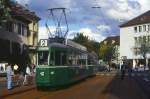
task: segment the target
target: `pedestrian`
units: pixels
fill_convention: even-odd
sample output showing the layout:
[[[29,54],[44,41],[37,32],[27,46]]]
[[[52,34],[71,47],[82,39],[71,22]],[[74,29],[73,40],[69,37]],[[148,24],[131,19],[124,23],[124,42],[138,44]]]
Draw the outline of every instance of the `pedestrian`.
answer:
[[[4,70],[3,66],[1,66],[1,72],[5,71]]]
[[[28,84],[28,79],[31,74],[29,65],[28,64],[26,68],[25,75],[23,85]]]
[[[7,75],[7,89],[12,89],[12,80],[13,72],[12,68],[10,64],[8,64],[6,69]]]
[[[127,68],[128,66],[127,70],[128,68],[128,74],[130,78],[132,75],[132,67],[131,63],[128,63],[128,64]]]
[[[31,68],[32,66],[31,71],[32,75],[35,75],[36,70],[35,65],[36,64],[32,64]]]
[[[126,70],[126,66],[124,61],[123,64],[121,66],[121,78],[123,81],[125,74]]]
[[[25,73],[21,72],[20,71],[19,76],[17,81],[17,85],[20,86],[23,84],[24,78],[24,74]]]

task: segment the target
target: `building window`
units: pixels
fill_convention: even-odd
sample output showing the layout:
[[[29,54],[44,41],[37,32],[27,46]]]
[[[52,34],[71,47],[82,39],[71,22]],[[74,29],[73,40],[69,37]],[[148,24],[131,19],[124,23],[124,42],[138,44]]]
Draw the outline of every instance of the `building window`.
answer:
[[[137,27],[134,27],[134,30],[136,34],[137,32]]]
[[[6,28],[7,26],[7,31],[12,32],[13,32],[13,23],[9,21],[8,23],[7,21],[7,25]]]
[[[146,25],[143,25],[143,30],[145,33],[146,29]]]
[[[28,29],[27,31],[27,26],[25,26],[25,25],[21,23],[17,23],[18,28],[17,33],[22,36],[27,36],[27,35]]]
[[[21,24],[21,35],[24,36],[24,26],[25,25]]]
[[[143,27],[139,26],[139,32],[142,32],[142,28]]]
[[[143,40],[142,39],[142,37],[137,38],[140,39],[138,40],[140,44]]]
[[[22,35],[21,34],[21,25],[22,24],[18,23],[18,34]]]
[[[27,26],[24,26],[24,36],[27,36]]]
[[[150,46],[150,36],[148,36],[148,43]]]
[[[150,42],[150,36],[148,36],[148,42]]]
[[[147,41],[147,40],[146,36],[143,36],[143,43],[146,43]]]
[[[139,44],[138,43],[138,38],[136,37],[134,38],[135,42],[135,45]]]
[[[148,33],[150,30],[150,23],[148,26]]]
[[[17,23],[14,23],[14,32],[17,33],[18,33],[18,27]]]

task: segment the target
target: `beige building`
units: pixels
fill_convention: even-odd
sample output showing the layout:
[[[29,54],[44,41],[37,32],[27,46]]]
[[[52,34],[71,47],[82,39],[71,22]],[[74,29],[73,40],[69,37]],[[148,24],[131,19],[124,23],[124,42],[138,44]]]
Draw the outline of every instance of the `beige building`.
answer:
[[[0,53],[0,63],[10,63],[14,64],[23,65],[27,64],[32,63],[36,64],[36,48],[38,41],[38,21],[41,19],[33,12],[32,12],[26,7],[20,5],[15,2],[10,2],[9,7],[11,11],[10,12],[11,18],[2,24],[2,28],[0,28],[0,46],[1,44]]]
[[[30,52],[30,56],[31,62],[32,63],[36,64],[37,63],[36,60],[36,56],[37,58],[36,53],[36,49],[38,42],[38,36],[39,24],[38,23],[39,19],[38,16],[36,20],[36,18],[33,20],[32,21],[29,25],[29,31],[30,33],[28,37],[27,38],[27,42],[28,40],[27,44]]]

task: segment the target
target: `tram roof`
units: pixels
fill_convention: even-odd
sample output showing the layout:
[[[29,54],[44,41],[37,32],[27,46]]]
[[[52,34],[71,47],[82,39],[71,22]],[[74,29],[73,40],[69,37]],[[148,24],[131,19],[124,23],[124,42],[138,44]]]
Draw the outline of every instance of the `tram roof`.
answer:
[[[85,51],[72,46],[67,45],[69,48],[78,53],[88,53],[88,51]]]
[[[49,47],[53,47],[62,48],[67,48],[69,47],[65,45],[60,43],[52,42],[54,43],[50,43],[49,46]]]
[[[70,46],[79,50],[86,51],[87,51],[87,48],[84,46],[80,44],[68,39],[66,44],[69,46]]]
[[[88,52],[74,47],[73,46],[65,45],[60,43],[52,42],[54,43],[50,43],[49,46],[50,47],[62,48],[67,49],[71,49],[80,53],[86,53]]]

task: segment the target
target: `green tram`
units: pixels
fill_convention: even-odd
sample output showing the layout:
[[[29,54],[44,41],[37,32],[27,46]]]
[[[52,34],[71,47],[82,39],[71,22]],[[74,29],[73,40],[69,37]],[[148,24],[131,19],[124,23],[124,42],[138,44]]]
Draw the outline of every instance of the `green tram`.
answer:
[[[36,72],[36,83],[37,87],[57,87],[71,84],[78,81],[88,77],[92,75],[95,75],[95,70],[96,64],[94,57],[88,53],[86,47],[85,47],[70,40],[67,40],[64,44],[57,41],[57,43],[54,39],[52,40],[41,39],[39,45],[37,50],[38,50],[37,60],[38,59],[37,63]]]

